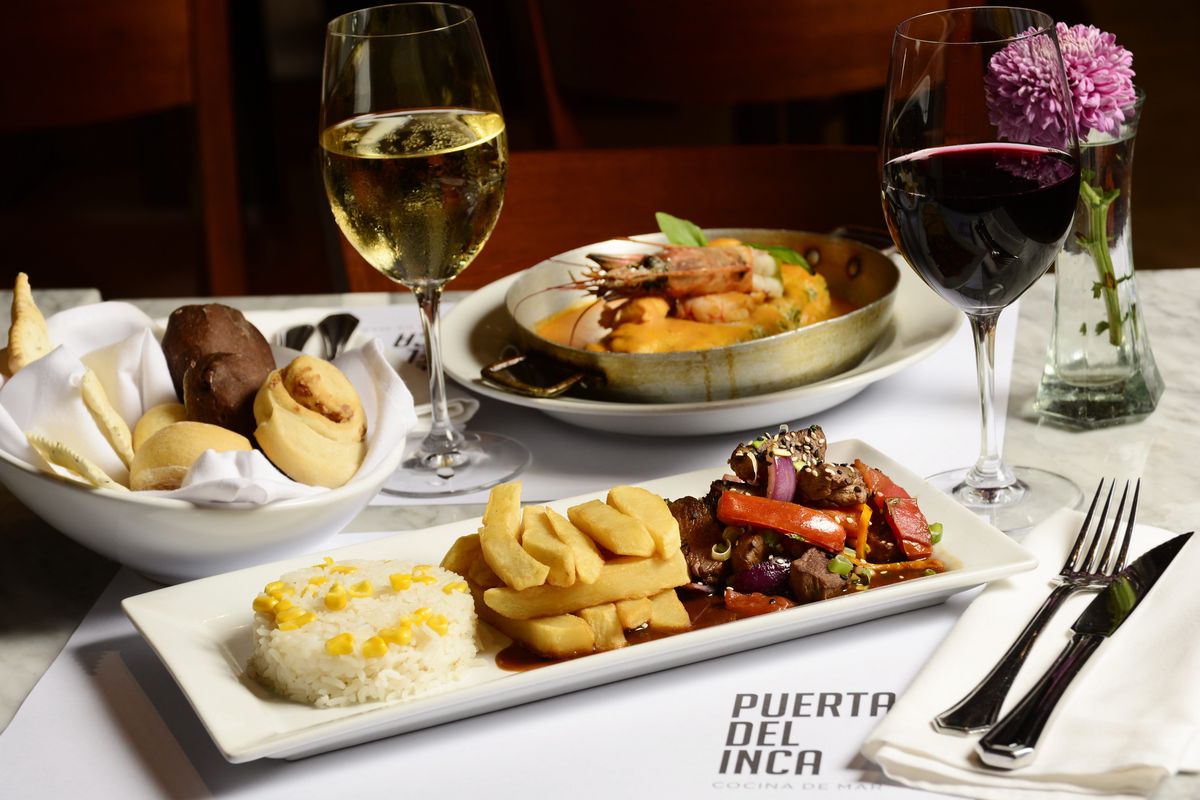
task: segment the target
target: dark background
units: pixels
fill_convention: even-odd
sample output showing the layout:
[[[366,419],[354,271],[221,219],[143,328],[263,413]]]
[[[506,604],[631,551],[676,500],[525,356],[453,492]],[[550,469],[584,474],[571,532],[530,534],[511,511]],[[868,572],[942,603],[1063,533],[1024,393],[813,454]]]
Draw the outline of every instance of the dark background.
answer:
[[[183,154],[191,152],[188,110],[64,130],[0,134],[8,160],[6,189],[0,193],[0,239],[6,256],[1,279],[7,287],[18,270],[30,273],[35,287],[96,286],[108,297],[195,295],[205,291],[202,245],[195,223],[195,164]],[[324,25],[330,17],[365,4],[332,0],[240,0],[230,4],[239,165],[252,293],[303,293],[341,289],[341,267],[316,164],[317,117]],[[1135,3],[1116,0],[1067,0],[1036,4],[1059,20],[1095,23],[1133,51],[1136,80],[1148,96],[1138,137],[1135,177],[1135,261],[1139,269],[1200,266],[1190,234],[1200,216],[1200,169],[1191,154],[1190,135],[1200,120],[1195,82],[1200,66],[1195,37],[1200,27],[1200,5],[1186,0]],[[779,107],[710,107],[701,102],[666,107],[573,96],[589,146],[791,142],[875,144],[881,99],[877,91],[846,99]],[[513,150],[552,147],[524,0],[459,0],[476,11],[503,103]],[[154,232],[94,238],[87,229],[65,230],[55,222],[66,208],[90,215],[96,226],[133,219],[155,222]],[[696,46],[720,46],[720,19],[713,19],[713,38]],[[737,0],[729,0],[729,13],[736,13]]]

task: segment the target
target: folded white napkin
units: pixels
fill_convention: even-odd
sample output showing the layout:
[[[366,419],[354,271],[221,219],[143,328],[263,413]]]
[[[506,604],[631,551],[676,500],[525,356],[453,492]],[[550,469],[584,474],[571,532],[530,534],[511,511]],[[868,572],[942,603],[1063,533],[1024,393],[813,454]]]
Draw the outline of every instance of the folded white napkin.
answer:
[[[114,479],[127,484],[128,472],[98,429],[83,401],[79,388],[86,367],[95,371],[115,408],[131,427],[149,407],[176,400],[154,322],[136,307],[125,303],[109,302],[63,311],[46,320],[56,350],[18,372],[0,386],[0,449],[38,469],[46,467],[26,442],[26,433],[33,432],[64,443],[104,469]],[[344,352],[335,362],[359,392],[368,421],[368,451],[357,475],[366,475],[399,446],[417,423],[411,393],[389,365],[377,340],[371,339],[361,347]],[[185,499],[200,504],[261,504],[318,493],[326,489],[294,482],[272,465],[260,451],[206,454],[194,464],[181,489],[143,494]]]
[[[862,746],[864,755],[880,764],[889,777],[918,788],[976,798],[1146,797],[1165,776],[1200,768],[1200,596],[1193,585],[1200,570],[1200,537],[1193,537],[1126,623],[1098,649],[1067,691],[1039,741],[1035,762],[1021,770],[1003,771],[986,768],[973,754],[978,738],[936,733],[929,721],[960,699],[991,669],[1044,599],[1082,522],[1082,514],[1064,510],[1030,532],[1023,544],[1039,558],[1037,570],[991,584],[970,606],[916,679]],[[1006,713],[1043,673],[1070,638],[1069,627],[1095,595],[1089,592],[1068,602],[1036,642],[1005,705]],[[1174,535],[1155,528],[1137,526],[1129,559]]]

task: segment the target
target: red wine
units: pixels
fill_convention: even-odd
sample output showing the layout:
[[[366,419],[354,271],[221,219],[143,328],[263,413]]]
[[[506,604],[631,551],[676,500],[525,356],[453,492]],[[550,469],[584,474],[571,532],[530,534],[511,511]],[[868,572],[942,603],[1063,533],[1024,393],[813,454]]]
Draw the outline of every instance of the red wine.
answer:
[[[1073,218],[1079,186],[1078,168],[1074,159],[1060,151],[1025,145],[993,143],[927,149],[889,161],[884,167],[883,184],[884,210],[892,237],[915,271],[937,292],[960,309],[973,314],[997,313],[1016,299],[1045,272],[1059,251]]]

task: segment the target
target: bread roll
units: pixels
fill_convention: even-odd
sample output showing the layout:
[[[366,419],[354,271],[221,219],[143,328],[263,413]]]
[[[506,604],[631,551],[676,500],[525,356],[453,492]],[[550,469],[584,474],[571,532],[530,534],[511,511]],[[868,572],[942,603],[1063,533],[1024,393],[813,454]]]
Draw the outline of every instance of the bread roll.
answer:
[[[153,407],[146,411],[136,423],[132,434],[134,453],[152,436],[167,425],[186,420],[186,411],[183,405],[179,403],[165,403]]]
[[[256,424],[253,409],[255,395],[271,370],[264,369],[260,361],[240,353],[219,352],[203,356],[184,374],[183,397],[187,419],[211,424],[226,428],[248,437],[253,435]]]
[[[254,435],[261,449],[278,468],[293,479],[302,483],[333,488],[343,485],[356,473],[366,454],[366,419],[358,393],[344,374],[329,362],[309,356],[299,356],[286,367],[271,373],[255,397],[254,412],[258,424]]]
[[[131,468],[130,487],[135,490],[169,490],[179,488],[191,465],[207,450],[223,451],[248,451],[252,449],[250,441],[241,435],[214,425],[189,421],[181,421],[163,427],[151,436],[136,450]]]
[[[183,400],[183,383],[186,372],[204,356],[215,353],[239,353],[259,365],[263,377],[275,367],[274,358],[269,344],[258,329],[248,322],[240,311],[221,304],[184,305],[171,313],[162,342],[163,349],[177,395]]]

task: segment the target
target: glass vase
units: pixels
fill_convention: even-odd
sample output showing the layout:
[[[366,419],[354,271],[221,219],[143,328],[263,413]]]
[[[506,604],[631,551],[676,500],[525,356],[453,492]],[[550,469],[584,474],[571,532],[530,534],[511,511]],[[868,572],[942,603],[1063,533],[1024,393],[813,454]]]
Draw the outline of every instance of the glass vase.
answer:
[[[1035,400],[1035,409],[1042,417],[1073,427],[1091,429],[1141,420],[1153,411],[1165,387],[1152,353],[1137,295],[1132,249],[1131,192],[1134,143],[1145,94],[1139,89],[1134,104],[1125,109],[1125,120],[1116,134],[1093,132],[1081,146],[1081,191],[1072,228],[1055,264],[1055,291],[1052,327],[1047,359]]]

